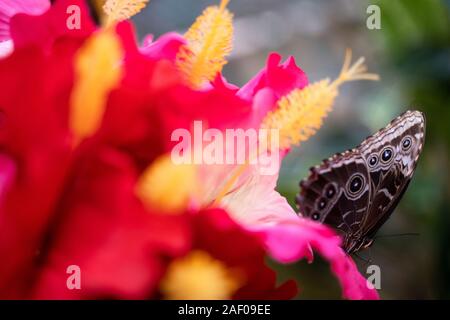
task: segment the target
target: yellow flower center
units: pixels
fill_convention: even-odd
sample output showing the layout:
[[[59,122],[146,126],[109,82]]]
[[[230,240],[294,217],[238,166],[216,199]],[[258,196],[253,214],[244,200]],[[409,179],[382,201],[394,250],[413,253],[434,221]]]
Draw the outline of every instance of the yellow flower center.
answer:
[[[194,165],[174,164],[169,153],[155,160],[153,164],[143,173],[137,185],[136,193],[147,207],[163,211],[167,213],[181,213],[185,211],[190,201],[195,201],[199,193],[199,186],[197,174],[197,169]]]
[[[176,260],[170,264],[166,275],[161,283],[161,291],[166,299],[175,300],[219,300],[230,299],[233,295],[242,285],[242,279],[236,271],[230,269],[220,261],[213,258],[207,253],[203,251],[193,251],[187,256]]]

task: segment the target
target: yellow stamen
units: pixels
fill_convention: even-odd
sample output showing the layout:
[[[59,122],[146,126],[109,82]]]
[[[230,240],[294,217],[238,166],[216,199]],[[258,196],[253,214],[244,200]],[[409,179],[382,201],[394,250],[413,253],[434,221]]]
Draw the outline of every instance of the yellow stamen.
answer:
[[[222,0],[220,6],[211,6],[206,8],[202,14],[185,34],[187,45],[183,46],[177,56],[177,64],[179,68],[189,84],[195,88],[201,87],[205,82],[213,80],[222,69],[227,62],[225,58],[230,54],[232,49],[233,29],[233,16],[226,7],[230,0]]]
[[[332,108],[335,99],[338,95],[339,86],[345,82],[357,80],[379,80],[378,75],[374,74],[366,73],[366,67],[364,64],[364,58],[360,58],[351,67],[351,51],[347,50],[341,72],[337,79],[331,83],[329,78],[312,84],[303,89],[296,89],[278,101],[278,105],[276,110],[269,113],[263,121],[262,128],[279,130],[279,149],[285,149],[304,141],[314,134],[322,126],[323,120]],[[237,168],[220,190],[212,206],[218,206],[222,200],[234,187],[236,183],[248,167],[247,163]],[[268,140],[273,139],[269,134]]]
[[[92,36],[80,50],[75,58],[75,73],[76,81],[71,95],[70,126],[75,135],[77,142],[95,132],[101,124],[109,92],[116,87],[121,79],[123,71],[120,62],[123,57],[123,50],[120,42],[115,33],[110,30],[102,30]]]
[[[168,213],[183,213],[186,209],[189,203],[197,198],[199,193],[199,186],[197,174],[197,168],[193,165],[175,165],[168,154],[156,159],[152,165],[143,173],[137,185],[136,193],[147,207]]]
[[[360,58],[351,67],[351,51],[347,50],[342,70],[336,81],[330,82],[329,78],[309,85],[303,89],[296,89],[278,101],[278,105],[277,109],[269,113],[264,120],[262,127],[269,129],[278,129],[280,138],[280,148],[285,149],[296,145],[314,135],[322,125],[323,120],[332,109],[335,99],[339,93],[339,88],[343,83],[356,80],[379,80],[378,75],[374,74],[366,73],[367,68],[364,64],[364,58]]]
[[[242,279],[236,271],[231,270],[220,261],[213,258],[207,253],[203,251],[193,251],[188,256],[176,260],[169,265],[167,272],[161,283],[161,291],[166,299],[175,300],[219,300],[230,299],[233,295],[242,285]]]
[[[104,5],[103,9],[108,18],[107,19],[106,25],[109,26],[116,22],[119,22],[130,18],[140,12],[147,4],[149,0],[107,0]]]

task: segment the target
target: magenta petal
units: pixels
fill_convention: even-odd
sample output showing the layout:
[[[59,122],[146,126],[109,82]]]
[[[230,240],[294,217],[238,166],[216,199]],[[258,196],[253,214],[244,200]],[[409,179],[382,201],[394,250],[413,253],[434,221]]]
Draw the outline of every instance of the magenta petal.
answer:
[[[315,249],[319,249],[321,254],[327,257],[333,255],[334,251],[341,250],[340,247],[341,240],[331,229],[323,225],[295,216],[293,218],[280,221],[278,224],[263,230],[265,242],[272,256],[279,261],[285,263],[291,263],[305,258],[311,258],[311,247]]]
[[[23,13],[31,15],[39,15],[45,12],[50,6],[50,0],[2,0],[0,3],[0,41],[10,40],[10,31],[9,24],[11,17],[19,13]]]
[[[269,252],[274,259],[283,263],[291,263],[305,258],[309,261],[312,261],[312,255],[311,248],[317,252],[330,262],[332,271],[339,281],[343,291],[343,297],[349,299],[379,299],[377,291],[371,287],[366,280],[359,272],[351,257],[344,252],[340,246],[341,240],[330,228],[321,224],[301,218],[295,218],[282,221],[278,224],[260,230],[266,246]]]
[[[259,90],[257,94],[254,96],[251,116],[252,116],[251,124],[248,126],[254,128],[260,128],[261,124],[268,112],[272,110],[276,104],[277,98],[276,94],[273,90],[269,88],[264,88],[266,89]]]
[[[343,297],[348,299],[357,300],[378,300],[379,298],[378,292],[372,286],[359,272],[356,265],[350,256],[346,254],[341,249],[341,253],[330,258],[332,272],[337,276],[343,290]]]
[[[224,76],[220,73],[219,73],[214,80],[214,81],[211,82],[211,86],[216,90],[231,91],[229,92],[236,93],[239,89],[239,87],[228,82]]]
[[[271,111],[276,104],[277,99],[275,93],[269,88],[264,88],[257,93],[253,98],[252,105],[252,109],[250,113],[239,122],[239,128],[245,129],[252,128],[258,130],[261,126],[262,122],[269,111]],[[233,86],[228,84],[226,87],[218,87],[217,80],[213,85],[215,90],[224,90],[233,92]]]
[[[181,46],[185,44],[185,39],[180,35],[176,33],[172,32],[161,36],[157,41],[152,41],[153,37],[151,36],[146,38],[144,42],[144,46],[140,48],[141,53],[146,56],[150,58],[157,59],[167,59],[173,61],[175,61],[177,53],[178,53]]]
[[[280,98],[295,89],[301,89],[308,85],[308,79],[305,73],[297,66],[293,57],[289,57],[287,61],[281,64],[281,56],[277,53],[272,53],[268,59],[266,68],[259,72],[256,77],[255,77],[242,87],[238,94],[245,99],[252,99],[258,92],[260,90],[267,87],[272,89],[276,94],[277,98]]]

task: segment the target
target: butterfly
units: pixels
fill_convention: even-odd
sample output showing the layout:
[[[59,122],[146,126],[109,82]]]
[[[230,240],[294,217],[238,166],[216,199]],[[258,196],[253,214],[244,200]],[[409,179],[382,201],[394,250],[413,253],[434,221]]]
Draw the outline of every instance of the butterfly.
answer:
[[[425,136],[425,119],[424,114],[418,111],[407,111],[393,120],[385,127],[363,141],[360,145],[353,149],[333,156],[316,166],[311,168],[309,177],[300,182],[300,193],[295,197],[299,214],[332,227],[342,235],[343,241],[342,245],[344,250],[350,254],[368,247],[372,244],[376,233],[390,216],[403,196],[414,173],[418,160],[423,148]]]

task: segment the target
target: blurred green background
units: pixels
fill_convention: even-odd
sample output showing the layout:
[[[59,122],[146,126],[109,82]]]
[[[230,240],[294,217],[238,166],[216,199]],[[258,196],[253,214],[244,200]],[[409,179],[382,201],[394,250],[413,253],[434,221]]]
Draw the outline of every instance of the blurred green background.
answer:
[[[276,50],[285,56],[294,55],[298,63],[307,73],[311,82],[338,75],[346,48],[352,48],[355,56],[365,56],[370,70],[381,75],[381,82],[355,82],[344,86],[332,112],[319,133],[291,153],[284,161],[278,187],[279,191],[292,202],[298,190],[298,182],[308,174],[308,169],[330,155],[355,146],[406,109],[418,109],[425,113],[427,120],[426,144],[415,175],[403,200],[391,218],[380,231],[379,235],[393,235],[405,233],[420,233],[417,235],[379,238],[372,247],[360,254],[381,268],[381,297],[387,299],[425,299],[450,298],[450,180],[449,167],[450,153],[450,1],[436,0],[383,0],[369,2],[358,0],[232,0],[229,7],[235,14],[235,47],[229,63],[224,72],[230,82],[241,85],[246,82],[264,66],[268,53]],[[150,32],[156,36],[172,30],[184,32],[206,6],[220,2],[211,0],[151,0],[147,8],[134,19],[141,39]],[[330,274],[328,265],[319,258],[311,266],[304,262],[293,265],[281,274],[282,278],[297,276],[301,285],[300,299],[341,298],[337,282]],[[381,10],[381,30],[369,30],[366,25],[368,4],[377,4]],[[367,263],[356,258],[361,271],[364,275]]]

